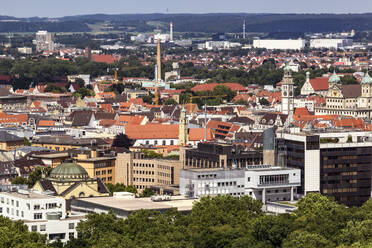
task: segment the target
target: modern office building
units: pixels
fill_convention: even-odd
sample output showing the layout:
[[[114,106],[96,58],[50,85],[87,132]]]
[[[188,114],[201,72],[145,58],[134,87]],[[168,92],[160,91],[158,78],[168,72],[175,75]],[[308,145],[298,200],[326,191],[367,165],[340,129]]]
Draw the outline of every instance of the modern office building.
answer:
[[[66,212],[66,203],[65,199],[38,192],[19,189],[18,191],[4,192],[0,192],[0,214],[13,220],[22,220],[28,227],[29,231],[35,231],[40,233],[46,235],[49,240],[54,240],[59,239],[63,242],[65,242],[72,238],[77,238],[77,234],[76,227],[78,223],[85,218],[83,215],[68,216]]]
[[[249,165],[257,165],[263,163],[263,158],[262,151],[248,151],[240,146],[222,143],[207,142],[199,143],[197,149],[185,149],[180,152],[181,154],[180,159],[185,169],[190,168],[230,168],[234,166],[239,167],[245,167]]]
[[[181,170],[180,175],[180,194],[186,196],[193,198],[197,198],[205,196],[212,196],[229,194],[235,197],[239,197],[244,195],[248,195],[255,199],[260,200],[264,203],[268,202],[283,201],[294,201],[297,197],[297,189],[301,184],[300,169],[276,167],[269,165],[252,165],[244,168],[228,169],[221,168],[207,169],[191,169]]]
[[[294,134],[282,131],[276,133],[275,150],[276,161],[279,166],[284,166],[301,169],[301,186],[298,193],[305,194],[312,192],[318,192],[324,195],[332,197],[339,202],[348,206],[357,206],[362,204],[371,197],[371,176],[372,154],[372,134],[369,132],[342,132],[332,131],[316,132],[298,133]]]
[[[146,157],[144,153],[140,152],[132,152],[126,153],[117,154],[116,163],[116,167],[115,174],[117,182],[121,182],[127,185],[134,185],[140,193],[143,190],[152,186],[156,186],[161,185],[165,186],[178,185],[179,183],[179,172],[182,167],[182,163],[178,160],[164,159],[159,159]]]

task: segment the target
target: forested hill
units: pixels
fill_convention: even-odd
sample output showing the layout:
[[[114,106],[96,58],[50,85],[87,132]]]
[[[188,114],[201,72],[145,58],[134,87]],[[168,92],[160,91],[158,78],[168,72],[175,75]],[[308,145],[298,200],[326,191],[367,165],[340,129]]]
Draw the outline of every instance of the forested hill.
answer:
[[[252,14],[238,13],[234,14],[220,13],[212,14],[128,14],[112,15],[102,14],[71,16],[50,19],[34,17],[32,18],[18,18],[6,16],[0,16],[0,32],[33,32],[43,29],[53,32],[86,32],[91,30],[90,24],[107,23],[114,30],[120,30],[124,31],[131,30],[143,32],[144,31],[152,31],[156,26],[167,30],[169,21],[173,21],[175,25],[175,31],[182,32],[241,32],[244,18],[247,24],[246,28],[248,32],[332,32],[349,31],[353,29],[360,31],[372,30],[372,13],[362,14]]]

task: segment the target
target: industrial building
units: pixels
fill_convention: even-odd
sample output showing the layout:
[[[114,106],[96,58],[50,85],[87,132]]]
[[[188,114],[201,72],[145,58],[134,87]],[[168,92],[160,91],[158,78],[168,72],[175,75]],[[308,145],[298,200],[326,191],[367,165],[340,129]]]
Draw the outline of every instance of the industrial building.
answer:
[[[351,39],[311,39],[310,42],[310,48],[319,49],[325,48],[326,49],[339,49],[344,48],[348,46],[352,46],[353,44],[353,40]]]
[[[280,40],[266,39],[262,40],[260,39],[256,39],[258,40],[253,40],[253,47],[256,48],[265,48],[271,50],[301,50],[305,48],[306,42],[306,41],[302,39],[290,40],[292,39],[286,40]]]

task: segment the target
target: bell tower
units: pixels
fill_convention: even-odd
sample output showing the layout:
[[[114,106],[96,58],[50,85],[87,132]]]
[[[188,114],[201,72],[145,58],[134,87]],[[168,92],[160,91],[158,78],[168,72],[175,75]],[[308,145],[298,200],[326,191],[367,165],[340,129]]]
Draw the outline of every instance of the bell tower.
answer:
[[[289,114],[293,113],[294,107],[294,86],[291,69],[288,65],[284,67],[284,76],[282,82],[281,90],[282,98],[282,113],[285,114]]]
[[[182,146],[186,146],[188,143],[188,122],[186,116],[186,110],[183,106],[180,114],[179,127],[179,138],[178,145]]]

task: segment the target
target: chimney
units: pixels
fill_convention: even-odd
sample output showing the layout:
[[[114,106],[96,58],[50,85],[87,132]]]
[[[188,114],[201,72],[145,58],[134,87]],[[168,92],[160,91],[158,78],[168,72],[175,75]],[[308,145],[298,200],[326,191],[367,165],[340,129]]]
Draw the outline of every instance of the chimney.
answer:
[[[170,22],[170,42],[173,42],[173,22]]]

